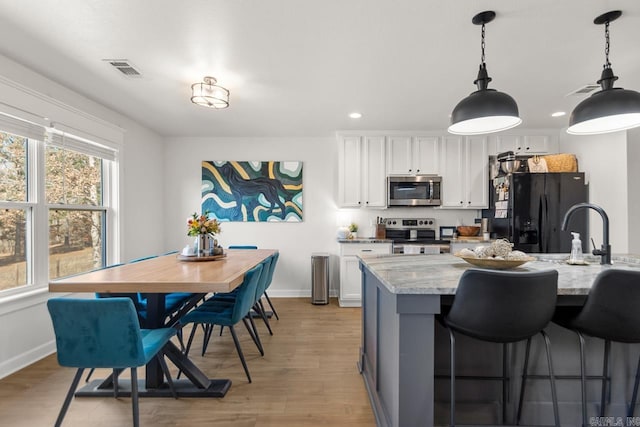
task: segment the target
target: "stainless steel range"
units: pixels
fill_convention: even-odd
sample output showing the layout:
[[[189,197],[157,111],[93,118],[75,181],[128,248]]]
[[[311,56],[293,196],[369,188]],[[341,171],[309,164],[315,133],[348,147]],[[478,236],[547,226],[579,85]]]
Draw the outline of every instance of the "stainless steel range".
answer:
[[[410,254],[424,253],[426,254],[448,252],[449,240],[436,240],[436,220],[432,218],[386,218],[383,222],[386,228],[385,235],[386,239],[393,240],[394,253],[403,253]]]

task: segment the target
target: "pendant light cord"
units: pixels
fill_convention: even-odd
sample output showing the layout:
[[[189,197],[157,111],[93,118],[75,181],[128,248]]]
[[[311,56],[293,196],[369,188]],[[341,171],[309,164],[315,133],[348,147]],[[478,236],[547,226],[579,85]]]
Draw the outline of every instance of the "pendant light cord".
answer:
[[[605,61],[604,68],[611,68],[611,64],[609,60],[610,43],[609,26],[609,22],[608,20],[605,24]]]
[[[481,29],[481,65],[484,65],[485,63],[485,25],[483,22]]]

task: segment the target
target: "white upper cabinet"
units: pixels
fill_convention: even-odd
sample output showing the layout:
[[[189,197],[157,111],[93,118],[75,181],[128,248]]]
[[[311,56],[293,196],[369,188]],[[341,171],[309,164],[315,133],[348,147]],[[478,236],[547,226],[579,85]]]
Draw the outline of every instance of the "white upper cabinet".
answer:
[[[440,146],[438,137],[428,137],[420,136],[414,138],[413,150],[414,150],[413,156],[417,174],[440,174],[439,165],[439,154]]]
[[[414,137],[408,136],[389,136],[387,143],[387,175],[394,175],[419,174],[439,174],[439,137],[423,136]]]
[[[472,137],[446,136],[442,138],[441,148],[442,196],[442,207],[464,209],[470,208],[479,209],[488,207],[488,153],[486,137],[470,136]]]
[[[386,196],[385,149],[386,145],[384,136],[366,136],[363,140],[363,150],[364,168],[362,176],[362,190],[364,207],[386,207]]]
[[[339,157],[338,204],[342,207],[357,207],[361,206],[361,137],[357,136],[348,136],[339,138]]]
[[[465,205],[463,171],[464,164],[462,160],[464,155],[464,138],[459,136],[446,136],[442,138],[441,160],[442,172],[442,187],[441,191],[442,207],[446,207],[463,208]]]
[[[375,207],[386,207],[385,142],[385,136],[339,136],[339,158],[338,203],[340,207],[360,207],[364,206]]]
[[[471,209],[481,209],[488,207],[488,145],[486,136],[458,136],[382,135],[378,132],[368,135],[338,134],[339,155],[338,205],[343,208],[358,207],[385,208],[387,203],[387,175],[437,174],[442,176],[442,208]],[[517,137],[524,141],[545,144],[534,137]],[[516,144],[520,139],[510,139],[511,143]],[[502,145],[507,144],[503,138]]]
[[[388,138],[387,149],[387,173],[390,175],[401,175],[414,173],[412,163],[413,150],[412,147],[412,138],[403,136],[401,137],[395,136],[391,136]]]
[[[513,151],[516,155],[539,154],[546,154],[550,152],[550,140],[549,136],[540,135],[536,136],[500,135],[496,137],[496,149],[498,154],[507,151]]]
[[[488,172],[488,156],[487,141],[486,137],[471,136],[466,138],[466,173],[465,182],[467,208],[488,208],[488,187],[489,183]]]

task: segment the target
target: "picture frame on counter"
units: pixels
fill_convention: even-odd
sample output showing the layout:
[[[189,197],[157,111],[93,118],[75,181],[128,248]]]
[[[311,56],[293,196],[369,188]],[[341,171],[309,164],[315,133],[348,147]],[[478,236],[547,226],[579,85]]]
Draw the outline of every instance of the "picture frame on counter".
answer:
[[[439,229],[439,235],[441,240],[444,239],[452,239],[454,236],[455,231],[456,233],[456,227],[454,226],[440,226]]]

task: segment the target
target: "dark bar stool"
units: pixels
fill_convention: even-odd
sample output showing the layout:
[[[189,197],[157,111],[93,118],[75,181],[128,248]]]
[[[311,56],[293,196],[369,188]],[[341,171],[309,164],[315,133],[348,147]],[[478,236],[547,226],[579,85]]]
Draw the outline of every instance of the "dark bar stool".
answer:
[[[640,271],[610,269],[603,271],[596,277],[583,308],[575,315],[560,310],[553,319],[555,323],[574,331],[578,335],[580,346],[581,385],[582,411],[583,425],[587,427],[586,394],[585,342],[584,335],[605,339],[604,348],[600,416],[604,418],[605,412],[609,357],[611,342],[630,343],[640,343],[640,311],[637,306],[640,299]],[[632,397],[628,409],[628,416],[632,417],[635,409],[640,379],[640,358],[637,367]]]
[[[519,425],[523,400],[530,345],[532,337],[539,333],[543,336],[545,343],[554,411],[555,426],[560,426],[556,392],[549,338],[543,330],[551,320],[556,306],[558,273],[554,270],[535,272],[509,272],[473,269],[469,269],[461,276],[451,309],[441,320],[449,332],[451,349],[450,370],[450,392],[451,396],[450,425],[455,427],[455,334],[459,333],[479,340],[503,344],[503,377],[486,377],[486,379],[501,379],[503,383],[503,424],[506,417],[506,381],[508,381],[507,354],[507,344],[527,339],[527,347],[523,372],[523,379],[516,421]],[[484,377],[472,377],[478,379]]]

